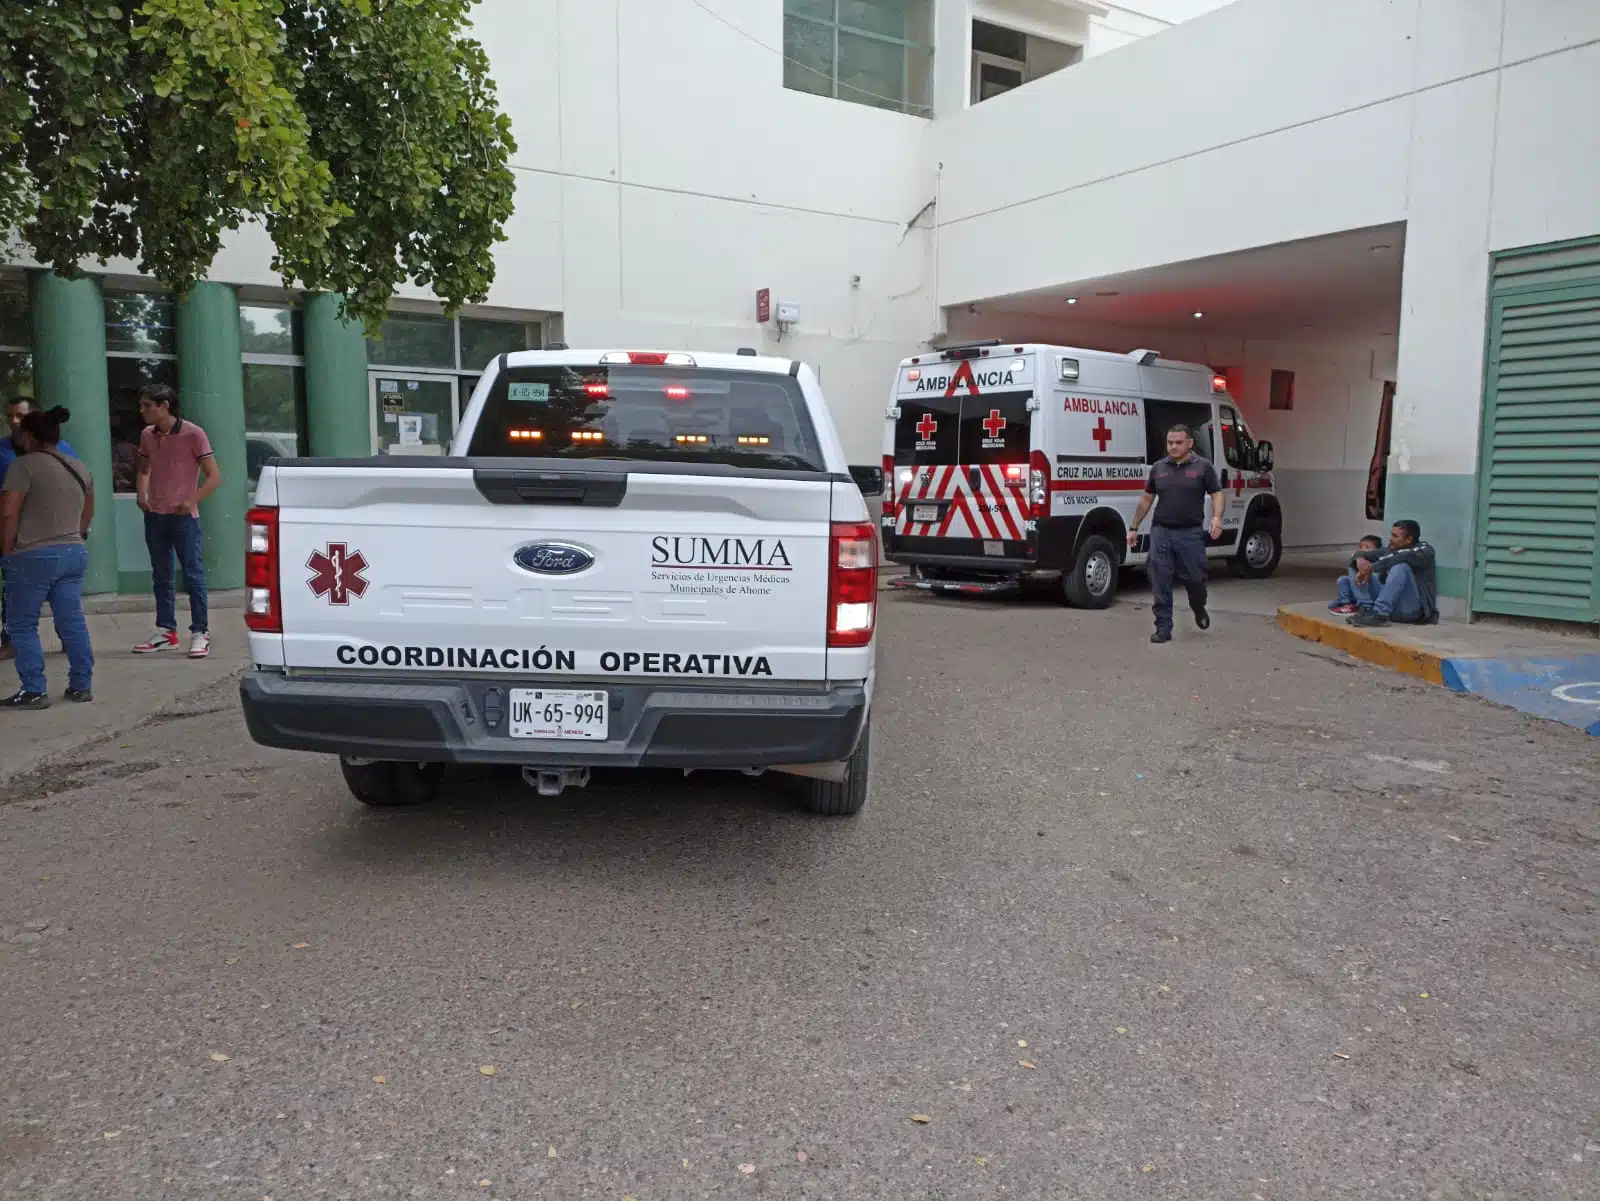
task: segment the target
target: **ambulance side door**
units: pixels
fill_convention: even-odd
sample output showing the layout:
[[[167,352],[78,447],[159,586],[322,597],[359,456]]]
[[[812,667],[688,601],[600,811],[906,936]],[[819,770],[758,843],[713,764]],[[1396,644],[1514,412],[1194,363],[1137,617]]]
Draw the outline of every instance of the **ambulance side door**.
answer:
[[[1245,516],[1254,493],[1253,484],[1255,480],[1253,446],[1234,407],[1230,404],[1217,403],[1215,424],[1218,458],[1216,466],[1226,496],[1223,537],[1217,545],[1230,554],[1237,548]]]

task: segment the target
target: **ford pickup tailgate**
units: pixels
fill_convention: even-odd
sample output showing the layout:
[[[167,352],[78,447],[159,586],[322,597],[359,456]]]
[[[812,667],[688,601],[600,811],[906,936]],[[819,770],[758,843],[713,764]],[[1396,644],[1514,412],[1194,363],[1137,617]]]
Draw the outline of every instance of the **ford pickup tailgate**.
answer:
[[[371,466],[288,466],[277,469],[284,666],[484,672],[821,679],[826,676],[826,629],[831,485],[825,481],[632,471],[591,461],[555,471],[514,462],[396,462]]]
[[[828,679],[831,533],[838,477],[824,468],[825,454],[795,378],[779,370],[719,370],[622,356],[622,362],[504,364],[481,387],[452,458],[280,463],[275,469],[283,667],[420,673],[670,677],[816,681]]]

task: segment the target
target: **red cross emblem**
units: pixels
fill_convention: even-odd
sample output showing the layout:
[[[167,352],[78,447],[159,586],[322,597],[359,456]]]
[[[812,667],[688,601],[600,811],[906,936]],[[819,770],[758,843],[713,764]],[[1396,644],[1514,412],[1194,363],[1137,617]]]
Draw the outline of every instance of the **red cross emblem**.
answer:
[[[937,428],[937,422],[931,413],[925,413],[914,428],[922,441],[932,440]]]
[[[1112,439],[1112,431],[1101,416],[1096,427],[1090,434],[1097,443],[1100,452],[1105,454]]]
[[[1236,496],[1242,495],[1245,485],[1245,480],[1242,472],[1236,472],[1234,476],[1233,483],[1234,489]]]
[[[998,409],[993,409],[981,423],[990,439],[998,439],[1008,423]]]
[[[362,574],[369,566],[361,552],[350,552],[345,544],[331,542],[325,551],[314,551],[305,565],[313,573],[307,584],[315,596],[327,598],[332,605],[347,606],[351,596],[358,598],[364,595],[370,583]]]

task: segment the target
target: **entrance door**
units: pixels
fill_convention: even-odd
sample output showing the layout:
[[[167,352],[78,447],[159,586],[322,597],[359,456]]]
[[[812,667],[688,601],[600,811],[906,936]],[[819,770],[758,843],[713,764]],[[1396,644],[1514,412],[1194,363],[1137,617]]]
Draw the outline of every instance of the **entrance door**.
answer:
[[[386,370],[369,374],[374,452],[378,454],[399,455],[444,455],[454,435],[458,414],[457,383],[455,379],[406,374]]]

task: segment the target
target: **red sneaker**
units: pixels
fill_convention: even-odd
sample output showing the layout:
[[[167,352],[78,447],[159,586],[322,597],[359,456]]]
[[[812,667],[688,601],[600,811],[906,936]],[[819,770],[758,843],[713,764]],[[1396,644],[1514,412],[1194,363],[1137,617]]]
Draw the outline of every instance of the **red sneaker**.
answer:
[[[148,641],[136,645],[133,649],[134,654],[146,654],[178,650],[180,646],[177,631],[157,629]]]
[[[1358,611],[1358,606],[1351,604],[1334,604],[1329,606],[1330,612],[1339,615],[1352,615]]]

